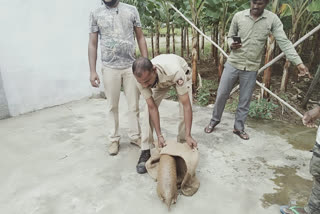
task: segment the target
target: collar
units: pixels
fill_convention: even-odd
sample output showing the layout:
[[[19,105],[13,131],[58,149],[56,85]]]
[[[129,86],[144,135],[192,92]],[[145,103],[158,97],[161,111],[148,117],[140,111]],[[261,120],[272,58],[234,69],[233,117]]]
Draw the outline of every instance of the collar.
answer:
[[[159,80],[158,74],[157,73],[156,79],[152,86],[150,87],[152,88],[156,88],[157,84],[158,84]]]
[[[262,19],[263,18],[267,18],[266,12],[265,8],[262,14],[262,15],[259,16],[256,20]],[[244,15],[253,19],[253,18],[250,13],[250,9],[248,9],[244,11]]]
[[[166,78],[165,77],[166,75],[162,66],[157,64],[155,64],[156,68],[156,71],[158,79],[158,83],[161,83],[166,82]]]
[[[109,10],[116,9],[118,8],[120,4],[120,0],[118,0],[116,4],[115,5],[117,6],[113,7],[111,7],[107,6],[103,1],[103,5],[104,5],[106,9],[111,9]]]

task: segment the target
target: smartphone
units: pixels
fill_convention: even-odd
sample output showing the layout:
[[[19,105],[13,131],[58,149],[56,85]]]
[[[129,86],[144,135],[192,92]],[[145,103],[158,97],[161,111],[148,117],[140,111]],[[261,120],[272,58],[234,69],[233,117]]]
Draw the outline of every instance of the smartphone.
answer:
[[[232,37],[234,42],[237,43],[239,43],[240,45],[241,41],[241,38],[238,36],[234,36]]]

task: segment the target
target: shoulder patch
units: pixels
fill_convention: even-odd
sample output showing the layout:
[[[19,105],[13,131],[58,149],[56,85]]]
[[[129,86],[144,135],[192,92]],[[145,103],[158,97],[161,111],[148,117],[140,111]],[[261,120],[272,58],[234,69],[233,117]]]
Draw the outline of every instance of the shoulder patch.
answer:
[[[176,83],[180,86],[182,86],[184,84],[184,80],[181,78],[177,80]]]

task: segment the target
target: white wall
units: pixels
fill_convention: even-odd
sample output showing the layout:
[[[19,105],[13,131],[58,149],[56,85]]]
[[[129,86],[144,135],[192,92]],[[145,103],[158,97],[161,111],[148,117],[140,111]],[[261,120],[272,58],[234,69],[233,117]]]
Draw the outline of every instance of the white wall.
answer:
[[[89,96],[100,91],[92,89],[89,82],[89,69],[87,56],[88,36],[88,20],[90,10],[94,8],[100,4],[100,0],[57,0],[53,1],[33,0],[0,0],[0,70],[3,81],[3,86],[7,99],[10,115],[13,116],[50,106],[56,105]]]

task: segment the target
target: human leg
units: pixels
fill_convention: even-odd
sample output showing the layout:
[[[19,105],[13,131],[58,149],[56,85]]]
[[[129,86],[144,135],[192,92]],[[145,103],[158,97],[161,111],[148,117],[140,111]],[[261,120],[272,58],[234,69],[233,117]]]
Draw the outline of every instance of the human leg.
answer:
[[[144,118],[142,123],[141,136],[141,153],[137,164],[136,167],[137,172],[140,174],[146,173],[147,171],[145,167],[145,164],[150,157],[150,149],[151,145],[154,141],[153,134],[153,126],[152,122],[150,118],[147,103],[143,112]],[[159,105],[169,89],[170,88],[161,89],[157,89],[157,88],[153,90],[153,96],[152,96],[154,100],[156,105],[159,107]]]
[[[217,97],[215,102],[211,120],[210,119],[210,123],[206,126],[204,131],[207,133],[211,133],[213,130],[215,126],[219,124],[224,110],[227,99],[228,99],[233,86],[237,79],[239,70],[238,70],[232,66],[228,63],[226,63],[225,66],[220,82],[218,90]]]
[[[123,71],[122,76],[123,83],[124,93],[126,97],[128,105],[128,116],[129,130],[128,135],[130,139],[130,141],[134,143],[140,141],[140,136],[141,130],[139,120],[139,98],[140,94],[139,90],[136,85],[136,81],[134,76],[132,72],[132,68],[128,68]]]
[[[233,132],[238,135],[243,139],[249,139],[249,136],[244,131],[244,124],[246,120],[249,111],[250,103],[253,91],[255,85],[257,72],[247,71],[240,71],[239,75],[240,87],[239,103],[238,106],[236,113],[234,127],[235,131]]]
[[[118,154],[120,137],[119,132],[119,118],[118,107],[120,94],[121,84],[121,77],[118,71],[119,70],[111,69],[106,67],[102,67],[103,82],[104,84],[105,93],[107,100],[107,112],[110,124],[111,124],[111,128],[109,131],[109,140],[111,143],[108,150],[110,155],[114,155]]]

